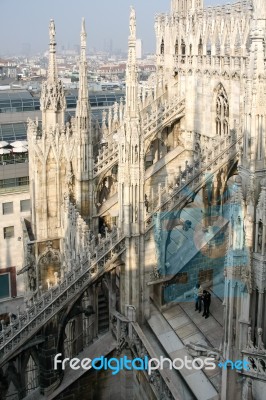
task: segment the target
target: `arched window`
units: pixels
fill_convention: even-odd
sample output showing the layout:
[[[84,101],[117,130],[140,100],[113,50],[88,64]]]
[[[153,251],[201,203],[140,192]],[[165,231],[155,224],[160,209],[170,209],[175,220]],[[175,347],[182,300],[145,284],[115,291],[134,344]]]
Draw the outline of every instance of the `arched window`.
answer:
[[[212,50],[211,41],[209,37],[208,39],[206,49],[206,51],[207,55],[211,55],[211,48]]]
[[[219,136],[225,136],[229,134],[229,104],[227,95],[223,86],[220,84],[217,89],[216,106],[216,135]]]
[[[175,45],[175,55],[178,55],[179,51],[178,44],[178,40],[176,40]]]
[[[25,373],[26,393],[28,394],[36,389],[39,385],[39,374],[38,367],[35,361],[31,355],[30,355],[26,366]]]
[[[190,44],[190,55],[192,55],[192,44]]]
[[[198,48],[198,55],[202,55],[203,51],[203,45],[201,36],[199,41]]]
[[[164,55],[164,39],[162,39],[160,51],[161,54]]]
[[[186,54],[186,46],[184,41],[182,38],[181,43],[181,54],[184,55]]]

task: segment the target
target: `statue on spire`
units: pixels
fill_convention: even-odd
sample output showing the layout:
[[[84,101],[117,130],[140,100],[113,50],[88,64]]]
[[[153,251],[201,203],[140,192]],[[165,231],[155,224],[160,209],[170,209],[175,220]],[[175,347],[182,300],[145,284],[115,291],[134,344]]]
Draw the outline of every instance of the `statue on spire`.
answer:
[[[130,18],[130,36],[131,38],[135,38],[136,36],[136,15],[135,10],[131,5]]]
[[[55,41],[55,24],[53,19],[51,19],[50,22],[49,31],[50,43],[54,43]]]
[[[82,21],[82,27],[80,36],[81,38],[81,48],[85,48],[86,47],[86,43],[87,35],[85,25],[85,19],[83,16]]]
[[[50,41],[49,50],[49,59],[48,68],[47,79],[42,85],[42,89],[40,101],[41,108],[42,114],[42,119],[43,127],[48,131],[51,127],[54,131],[58,125],[60,128],[64,123],[64,113],[66,106],[63,83],[58,78],[57,70],[56,57],[55,23],[53,19],[51,19],[49,25],[49,37]]]

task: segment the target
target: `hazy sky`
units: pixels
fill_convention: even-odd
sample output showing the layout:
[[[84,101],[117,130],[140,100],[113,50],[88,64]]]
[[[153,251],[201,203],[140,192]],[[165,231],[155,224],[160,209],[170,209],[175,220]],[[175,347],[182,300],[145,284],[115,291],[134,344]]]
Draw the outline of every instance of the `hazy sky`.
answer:
[[[55,18],[57,41],[59,48],[63,45],[67,48],[79,43],[79,38],[81,19],[84,15],[86,20],[88,39],[88,46],[103,50],[105,42],[108,47],[112,39],[112,48],[125,50],[127,45],[129,10],[131,4],[135,7],[137,16],[137,36],[143,39],[144,51],[154,51],[154,15],[158,12],[167,12],[170,8],[170,0],[46,0],[0,0],[0,54],[17,54],[28,48],[31,53],[45,50],[48,45],[48,26],[50,18]],[[224,4],[233,0],[205,0],[205,5]]]

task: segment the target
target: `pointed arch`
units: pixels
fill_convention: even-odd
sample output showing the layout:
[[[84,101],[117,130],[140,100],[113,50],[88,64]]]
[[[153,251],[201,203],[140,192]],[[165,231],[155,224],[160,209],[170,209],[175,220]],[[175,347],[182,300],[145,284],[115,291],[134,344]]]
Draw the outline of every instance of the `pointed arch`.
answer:
[[[186,45],[184,40],[182,37],[181,42],[181,55],[186,55]]]
[[[178,55],[179,53],[179,44],[178,39],[176,39],[175,44],[175,55]]]
[[[207,55],[211,55],[212,51],[212,45],[210,37],[208,35],[208,38],[206,44],[206,53]]]
[[[198,55],[202,55],[203,53],[203,46],[202,37],[200,36],[198,44]]]
[[[26,393],[27,395],[31,392],[35,390],[39,385],[39,369],[38,364],[32,354],[30,352],[29,357],[26,365],[25,372],[25,383]]]
[[[165,46],[164,43],[164,38],[162,38],[160,49],[160,54],[163,55],[164,55]]]
[[[216,115],[215,119],[216,125],[216,135],[219,136],[227,136],[229,133],[229,104],[228,97],[226,91],[224,87],[221,83],[219,83],[215,90]]]

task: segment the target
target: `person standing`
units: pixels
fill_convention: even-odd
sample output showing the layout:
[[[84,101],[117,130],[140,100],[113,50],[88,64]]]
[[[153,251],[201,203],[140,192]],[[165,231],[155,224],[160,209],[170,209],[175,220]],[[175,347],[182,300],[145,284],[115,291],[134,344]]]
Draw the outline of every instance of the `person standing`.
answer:
[[[203,301],[204,311],[202,316],[204,317],[205,315],[205,319],[209,317],[209,309],[211,302],[211,295],[207,290],[203,290],[202,301]]]
[[[201,312],[201,308],[202,300],[203,291],[201,285],[198,283],[197,283],[194,289],[195,308],[195,312],[196,311],[198,310],[199,314]]]

